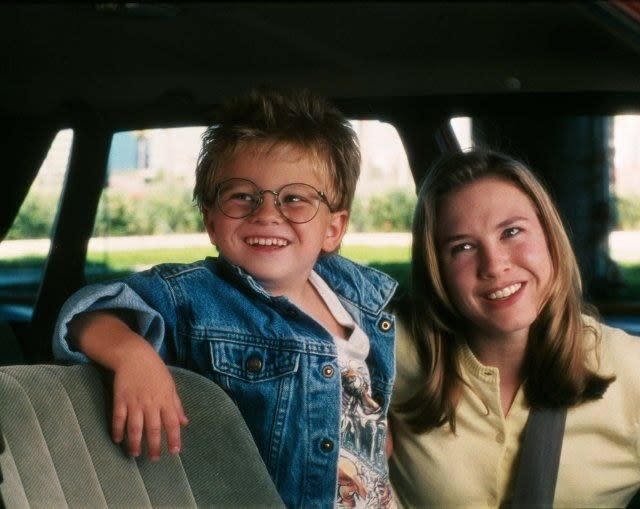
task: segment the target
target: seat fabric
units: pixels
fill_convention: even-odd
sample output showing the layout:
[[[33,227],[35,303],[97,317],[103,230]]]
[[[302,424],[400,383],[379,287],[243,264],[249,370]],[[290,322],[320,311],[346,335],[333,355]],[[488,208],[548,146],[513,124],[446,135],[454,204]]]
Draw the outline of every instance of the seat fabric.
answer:
[[[283,507],[280,498],[238,409],[220,387],[202,376],[179,368],[171,368],[189,423],[182,431],[183,450],[179,456],[167,455],[165,443],[161,461],[149,462],[144,455],[137,459],[129,458],[109,436],[110,380],[108,374],[91,365],[62,366],[56,365],[17,365],[0,367],[0,425],[5,447],[0,456],[0,466],[3,478],[0,487],[3,502],[8,508],[110,507]]]

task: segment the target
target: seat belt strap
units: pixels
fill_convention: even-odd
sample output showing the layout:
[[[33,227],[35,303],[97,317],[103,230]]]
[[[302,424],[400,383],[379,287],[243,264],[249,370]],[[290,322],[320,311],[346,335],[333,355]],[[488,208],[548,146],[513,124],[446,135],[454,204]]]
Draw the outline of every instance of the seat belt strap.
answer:
[[[517,470],[513,494],[510,506],[514,508],[550,508],[553,504],[566,418],[566,407],[555,409],[531,409],[526,423]]]

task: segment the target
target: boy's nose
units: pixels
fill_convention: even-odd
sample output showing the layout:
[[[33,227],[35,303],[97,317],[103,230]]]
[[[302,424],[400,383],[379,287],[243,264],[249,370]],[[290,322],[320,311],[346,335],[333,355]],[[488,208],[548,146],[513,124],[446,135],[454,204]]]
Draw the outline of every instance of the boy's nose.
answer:
[[[267,191],[263,191],[262,200],[250,217],[252,220],[259,221],[280,222],[283,218],[276,204],[277,197],[273,191],[265,190]]]

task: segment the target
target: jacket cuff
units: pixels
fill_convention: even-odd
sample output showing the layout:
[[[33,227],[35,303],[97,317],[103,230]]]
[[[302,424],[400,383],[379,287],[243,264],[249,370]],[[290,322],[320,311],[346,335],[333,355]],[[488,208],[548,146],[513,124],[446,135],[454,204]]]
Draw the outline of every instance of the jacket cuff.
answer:
[[[127,322],[135,332],[145,337],[157,352],[161,346],[165,330],[164,321],[160,314],[152,308],[135,292],[123,282],[88,285],[75,293],[65,302],[59,313],[52,340],[52,347],[54,358],[59,361],[74,363],[87,363],[92,361],[74,347],[68,336],[68,324],[78,314],[91,311],[106,310],[115,312],[126,311]]]

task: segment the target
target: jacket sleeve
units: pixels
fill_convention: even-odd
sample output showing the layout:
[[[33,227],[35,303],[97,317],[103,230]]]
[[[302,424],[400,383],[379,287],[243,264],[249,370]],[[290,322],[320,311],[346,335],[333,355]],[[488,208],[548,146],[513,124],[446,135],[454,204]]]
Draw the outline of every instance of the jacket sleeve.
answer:
[[[160,313],[146,302],[125,282],[120,281],[110,283],[89,285],[79,290],[66,301],[59,314],[52,339],[53,343],[53,353],[56,360],[75,363],[86,363],[91,361],[70,343],[68,336],[68,324],[77,315],[84,312],[103,310],[120,312],[127,315],[127,322],[134,330],[147,339],[158,352],[164,351],[165,321]]]

